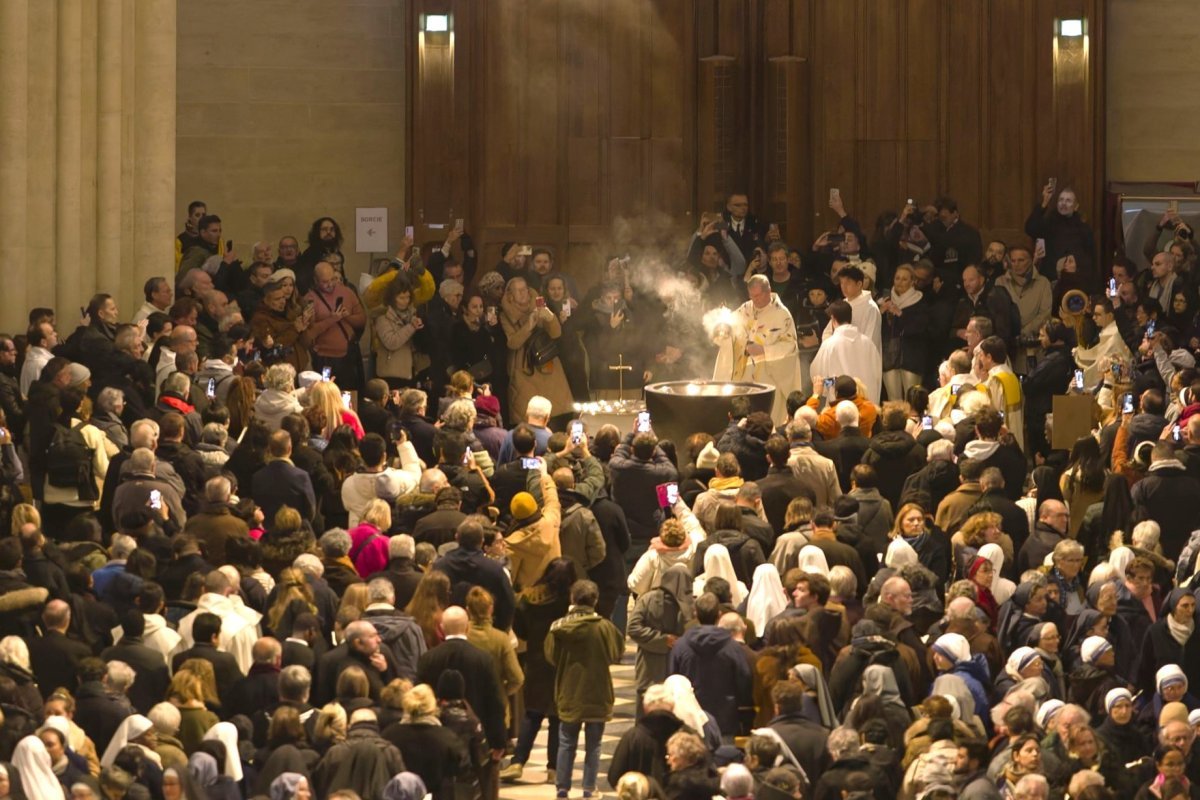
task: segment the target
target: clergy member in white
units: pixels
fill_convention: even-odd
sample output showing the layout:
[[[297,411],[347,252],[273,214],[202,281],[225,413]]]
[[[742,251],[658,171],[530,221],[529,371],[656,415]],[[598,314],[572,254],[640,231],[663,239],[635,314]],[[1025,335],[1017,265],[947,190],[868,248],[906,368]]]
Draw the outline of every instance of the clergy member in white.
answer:
[[[881,321],[881,313],[877,305],[868,293],[864,292],[865,274],[859,267],[852,265],[839,270],[837,277],[838,283],[845,300],[851,308],[853,317],[852,323],[863,337],[873,343],[878,352],[882,354]],[[833,322],[831,318],[822,335],[823,340],[827,338],[833,333]],[[816,372],[814,365],[814,373],[831,376],[833,373]],[[878,402],[878,396],[874,399]]]
[[[1077,366],[1084,370],[1084,385],[1085,391],[1091,392],[1103,378],[1103,370],[1116,361],[1127,363],[1131,360],[1132,354],[1121,335],[1115,320],[1115,316],[1110,299],[1104,298],[1096,303],[1093,308],[1093,319],[1100,331],[1098,343],[1091,348],[1076,347],[1073,352]]]
[[[882,359],[880,349],[860,332],[853,322],[851,305],[845,301],[837,301],[829,306],[829,324],[832,329],[829,335],[822,343],[812,363],[811,374],[815,376],[834,377],[845,375],[858,378],[866,388],[869,399],[877,405],[880,401],[882,370]]]
[[[747,287],[750,299],[732,312],[728,324],[718,325],[713,337],[719,348],[713,380],[754,381],[772,384],[776,389],[772,417],[777,425],[787,421],[786,396],[800,387],[801,379],[795,326],[792,316],[776,294],[771,291],[769,279],[759,273],[748,280]]]

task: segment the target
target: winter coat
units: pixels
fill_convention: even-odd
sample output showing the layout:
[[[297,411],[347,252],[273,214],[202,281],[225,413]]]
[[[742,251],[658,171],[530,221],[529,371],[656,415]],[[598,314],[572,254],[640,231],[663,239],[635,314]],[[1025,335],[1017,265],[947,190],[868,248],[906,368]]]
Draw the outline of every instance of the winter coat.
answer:
[[[565,411],[571,408],[573,399],[560,358],[556,357],[540,367],[534,366],[527,356],[528,344],[534,330],[543,331],[550,339],[557,340],[563,334],[558,317],[544,309],[532,309],[522,314],[506,295],[502,300],[500,317],[508,347],[507,372],[509,379],[509,409],[524,410],[533,396],[539,395],[548,399],[554,409]],[[529,327],[528,321],[531,314],[537,317],[533,327]]]
[[[669,634],[678,637],[683,636],[686,625],[691,621],[689,617],[691,589],[689,575],[676,581],[682,571],[677,570],[668,574],[665,583],[640,595],[628,620],[627,631],[629,638],[638,645],[635,661],[635,672],[639,696],[652,683],[661,683],[668,676],[668,659],[671,649],[667,641]]]
[[[685,633],[670,651],[667,670],[671,674],[681,674],[690,679],[700,706],[714,717],[723,735],[733,735],[739,731],[739,709],[753,706],[753,681],[749,663],[729,632],[714,625],[698,625]]]
[[[630,728],[623,733],[614,751],[607,775],[610,786],[615,789],[620,778],[628,772],[639,772],[656,781],[661,785],[667,780],[666,743],[671,736],[686,726],[668,710],[655,710],[645,714]]]
[[[661,450],[656,449],[651,459],[646,461],[634,457],[631,446],[632,432],[614,451],[608,463],[612,499],[624,509],[631,537],[634,541],[648,541],[656,535],[664,516],[657,499],[657,485],[678,480],[678,474],[674,465]]]
[[[888,313],[881,314],[883,367],[885,371],[898,369],[922,375],[926,372],[929,359],[929,345],[927,334],[930,321],[930,302],[923,297],[914,304],[904,309],[899,316]]]
[[[731,423],[721,435],[715,445],[720,453],[731,452],[737,457],[743,480],[756,481],[767,474],[768,466],[764,440],[752,435],[735,423]]]
[[[405,769],[404,760],[396,746],[381,737],[376,722],[360,722],[350,726],[345,741],[333,745],[325,754],[312,773],[312,781],[321,797],[336,789],[351,789],[363,797],[380,797],[384,788],[392,777]]]
[[[606,553],[606,544],[598,523],[591,510],[584,506],[573,492],[565,491],[560,492],[563,505],[559,536],[563,556],[569,558],[575,563],[577,574],[583,576],[604,560]]]
[[[1133,487],[1131,494],[1133,509],[1133,521],[1154,520],[1161,526],[1160,543],[1164,552],[1168,554],[1178,553],[1187,542],[1196,521],[1200,516],[1200,482],[1188,475],[1183,465],[1177,459],[1168,459],[1151,464],[1144,478]]]
[[[853,489],[848,495],[858,501],[857,526],[872,548],[877,553],[885,553],[889,543],[889,535],[893,521],[893,505],[876,489]],[[882,434],[875,441],[886,435]]]
[[[566,722],[606,721],[611,717],[615,698],[609,666],[619,662],[624,649],[624,636],[612,623],[587,606],[572,606],[567,615],[552,624],[544,644],[546,661],[555,666],[555,700],[560,720]]]
[[[932,507],[936,509],[944,499],[958,488],[960,482],[957,464],[951,461],[938,459],[929,462],[923,467],[906,478],[903,484],[900,497],[904,497],[915,491],[924,491],[929,493],[931,497]]]
[[[196,514],[191,515],[188,519],[183,532],[197,538],[207,559],[214,564],[226,564],[226,543],[231,538],[247,540],[249,536],[247,524],[240,518],[232,514],[227,503],[213,504]]]
[[[767,560],[758,541],[739,531],[733,530],[719,530],[697,545],[692,561],[693,574],[698,576],[704,572],[704,557],[709,547],[715,544],[722,544],[727,548],[737,578],[748,587],[752,582],[754,571]]]
[[[899,509],[901,492],[908,477],[925,466],[925,451],[907,431],[887,431],[872,437],[868,451],[863,455],[862,463],[872,466],[876,471],[879,482],[878,491],[895,509]]]
[[[561,509],[554,481],[547,474],[541,474],[541,483],[543,502],[540,515],[534,522],[516,528],[504,536],[510,555],[510,570],[514,587],[518,589],[534,585],[541,577],[550,561],[562,555],[559,534],[561,518]]]
[[[692,564],[696,545],[690,536],[683,544],[676,547],[666,546],[659,537],[651,540],[649,548],[643,553],[629,575],[627,583],[629,591],[636,595],[640,595],[660,585],[664,572],[676,563]]]
[[[556,595],[544,585],[537,585],[526,590],[517,601],[517,607],[512,626],[513,633],[526,644],[524,665],[525,679],[523,694],[526,709],[553,715],[556,711],[554,692],[555,666],[546,660],[544,649],[545,640],[553,623],[566,615],[569,609],[568,597]]]
[[[279,430],[282,418],[293,413],[302,413],[303,409],[295,394],[267,388],[261,393],[255,402],[254,409],[254,417],[272,431]]]
[[[382,644],[389,649],[394,657],[398,675],[409,680],[416,680],[418,659],[427,649],[422,629],[413,617],[405,612],[394,608],[375,608],[369,606],[361,618],[372,623],[382,639]]]

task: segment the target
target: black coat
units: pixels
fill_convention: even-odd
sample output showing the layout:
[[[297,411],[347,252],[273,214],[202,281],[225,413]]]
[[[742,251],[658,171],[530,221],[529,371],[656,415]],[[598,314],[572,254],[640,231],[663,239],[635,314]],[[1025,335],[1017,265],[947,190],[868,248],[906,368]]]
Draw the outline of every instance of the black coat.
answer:
[[[101,653],[101,658],[107,662],[121,661],[133,668],[136,674],[134,682],[128,692],[129,701],[140,714],[147,714],[154,705],[163,700],[170,681],[170,674],[166,663],[161,652],[144,645],[140,637],[134,638],[125,637]]]
[[[450,669],[457,670],[466,678],[465,697],[482,723],[489,747],[493,749],[503,748],[506,742],[505,719],[505,700],[495,667],[490,656],[463,639],[449,639],[423,654],[418,663],[418,682],[436,687],[443,672]]]
[[[454,800],[454,777],[468,774],[471,766],[466,749],[456,732],[440,725],[395,723],[384,729],[381,735],[400,751],[407,770],[420,776],[434,800]]]
[[[74,720],[88,735],[95,744],[97,753],[103,753],[113,736],[124,719],[135,712],[125,697],[112,695],[98,680],[82,684],[76,694],[76,708]]]
[[[773,531],[777,534],[784,531],[787,507],[795,497],[806,497],[815,504],[815,494],[805,482],[795,476],[790,467],[777,468],[772,466],[766,476],[756,481],[762,493],[763,510]]]
[[[79,661],[93,655],[91,649],[82,642],[68,637],[57,631],[48,630],[41,638],[27,640],[33,674],[37,676],[43,699],[61,686],[73,692],[78,685],[77,672]],[[156,701],[162,699],[161,691]]]
[[[1045,209],[1038,201],[1025,222],[1025,231],[1032,240],[1045,239],[1045,255],[1041,261],[1039,269],[1050,281],[1057,280],[1057,261],[1068,253],[1076,256],[1081,271],[1088,265],[1096,265],[1094,235],[1087,223],[1083,221],[1078,212],[1066,217],[1059,214],[1056,208]]]
[[[461,548],[450,550],[433,564],[433,569],[445,573],[450,579],[453,594],[457,585],[480,586],[490,592],[494,600],[493,623],[498,630],[506,630],[511,627],[515,604],[515,598],[512,586],[500,563],[489,558],[480,550]]]
[[[901,493],[906,479],[925,465],[925,451],[907,431],[886,431],[871,438],[869,447],[862,457],[861,462],[875,468],[879,482],[878,487],[880,494],[889,501],[894,509],[899,509]]]
[[[284,460],[274,460],[255,472],[250,485],[250,495],[259,506],[267,520],[274,520],[276,513],[281,506],[287,505],[297,510],[303,519],[312,521],[316,508],[316,502],[312,483],[308,474]]]
[[[319,657],[317,664],[318,683],[313,693],[319,703],[328,703],[335,699],[337,681],[342,672],[352,666],[359,666],[366,674],[369,685],[369,697],[373,704],[378,706],[380,702],[380,693],[383,687],[393,679],[401,676],[394,655],[390,649],[381,642],[379,653],[383,655],[387,663],[387,667],[382,673],[371,665],[366,657],[350,649],[348,643],[344,642]]]
[[[248,675],[233,685],[229,698],[223,698],[224,716],[240,713],[247,709],[273,708],[279,701],[278,690],[280,669],[271,664],[252,664]]]
[[[621,776],[629,772],[639,772],[663,784],[667,780],[666,747],[667,740],[675,733],[684,728],[684,724],[670,711],[657,710],[645,714],[630,728],[623,733],[614,751],[607,775],[609,786],[615,789]]]
[[[201,658],[212,663],[216,679],[218,696],[221,700],[224,708],[227,698],[231,698],[233,687],[244,677],[233,654],[218,650],[212,644],[198,642],[191,648],[175,655],[172,661],[172,671],[177,672],[185,661],[191,658]]]
[[[619,595],[623,595],[627,590],[627,569],[624,556],[631,546],[631,538],[623,509],[602,492],[594,498],[589,507],[599,524],[606,548],[605,558],[588,571],[588,577],[598,585],[600,598],[596,606],[597,612],[606,618],[611,616]]]
[[[888,313],[882,313],[883,370],[901,369],[923,376],[929,362],[928,335],[932,309],[928,300],[922,297],[918,302],[904,309],[899,316]],[[889,398],[889,400],[900,400],[904,398]]]
[[[825,442],[825,447],[837,457],[831,458],[838,467],[838,478],[843,493],[849,492],[851,484],[850,476],[853,468],[863,461],[863,457],[870,447],[871,440],[863,436],[858,426],[847,426],[842,428],[837,436]]]
[[[1131,492],[1133,507],[1133,521],[1154,520],[1161,526],[1161,545],[1164,552],[1170,554],[1179,553],[1187,541],[1196,521],[1200,516],[1200,482],[1189,476],[1183,466],[1177,460],[1152,464],[1145,477],[1134,486]]]
[[[751,584],[754,572],[766,559],[763,548],[758,541],[739,531],[726,529],[716,531],[698,544],[692,562],[693,575],[698,576],[704,572],[704,555],[712,544],[722,544],[727,548],[737,578],[748,586]]]
[[[390,559],[386,569],[369,576],[369,580],[379,577],[387,578],[393,585],[395,596],[394,607],[401,609],[406,608],[411,600],[416,588],[424,574],[418,569],[410,558],[403,557]]]
[[[737,457],[743,479],[747,481],[757,481],[768,473],[768,464],[765,448],[765,440],[752,435],[735,423],[731,423],[722,434],[715,445],[719,452],[731,452]]]
[[[914,491],[924,491],[929,493],[932,499],[931,507],[936,509],[943,499],[958,488],[960,482],[957,464],[953,462],[939,459],[927,463],[924,467],[908,476],[904,481],[900,496],[904,497]]]

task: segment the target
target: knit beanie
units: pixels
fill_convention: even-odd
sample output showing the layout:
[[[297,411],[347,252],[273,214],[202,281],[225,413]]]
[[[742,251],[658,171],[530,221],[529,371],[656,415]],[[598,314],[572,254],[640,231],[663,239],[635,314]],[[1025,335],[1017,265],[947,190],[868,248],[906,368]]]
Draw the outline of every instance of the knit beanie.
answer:
[[[537,503],[534,497],[528,492],[519,492],[513,498],[510,504],[510,511],[514,519],[519,520],[527,519],[537,513],[538,509]]]

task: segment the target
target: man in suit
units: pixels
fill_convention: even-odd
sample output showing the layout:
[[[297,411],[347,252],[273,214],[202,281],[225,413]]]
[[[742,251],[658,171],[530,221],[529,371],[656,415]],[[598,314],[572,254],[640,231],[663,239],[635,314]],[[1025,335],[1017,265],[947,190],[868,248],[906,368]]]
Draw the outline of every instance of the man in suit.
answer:
[[[456,537],[459,546],[448,552],[433,564],[432,569],[445,573],[450,578],[453,596],[464,596],[471,586],[481,586],[491,594],[494,601],[493,624],[498,630],[510,629],[515,608],[515,599],[511,583],[500,563],[489,558],[482,551],[485,530],[477,521],[467,520],[459,526]]]
[[[506,745],[505,702],[496,668],[490,656],[467,641],[468,615],[461,606],[449,606],[443,614],[442,624],[446,640],[421,656],[418,663],[418,682],[437,687],[440,675],[447,670],[455,670],[470,678],[466,686],[466,698],[481,721],[491,754],[490,774],[498,776],[498,766]]]
[[[192,623],[191,632],[195,645],[177,654],[172,661],[172,672],[178,671],[184,662],[191,658],[201,658],[212,663],[215,675],[219,697],[230,697],[233,687],[243,676],[236,659],[232,654],[218,649],[222,627],[222,618],[215,613],[203,612],[196,615]]]
[[[281,430],[271,434],[268,445],[268,463],[256,472],[252,481],[251,496],[261,509],[266,520],[273,520],[278,509],[284,505],[297,509],[304,520],[311,520],[316,507],[313,489],[308,474],[294,466],[290,459],[292,448],[291,435]]]
[[[305,667],[311,673],[315,672],[317,656],[312,644],[321,637],[321,628],[320,621],[315,614],[306,612],[296,616],[292,626],[291,634],[282,644],[281,666],[285,669],[290,666],[296,665]]]
[[[413,536],[406,534],[398,534],[390,537],[388,546],[389,560],[386,568],[367,577],[371,579],[378,577],[387,578],[393,585],[395,592],[395,606],[402,609],[407,607],[415,592],[416,588],[424,574],[414,563],[415,548],[416,544]]]
[[[28,641],[32,671],[36,675],[44,698],[59,687],[65,687],[73,691],[77,686],[77,669],[80,661],[92,655],[90,648],[82,642],[67,637],[71,619],[70,607],[66,602],[56,599],[48,602],[42,613],[43,636]],[[162,699],[161,690],[157,699]]]
[[[128,692],[129,700],[138,713],[145,714],[164,697],[170,680],[167,663],[162,653],[144,644],[145,617],[139,609],[129,609],[121,616],[122,636],[115,645],[104,650],[100,657],[107,662],[122,661],[135,670],[135,679]]]
[[[721,214],[729,226],[729,235],[748,262],[752,259],[756,247],[765,247],[766,243],[761,225],[756,216],[750,213],[749,197],[744,193],[736,192],[728,196],[725,211]]]

